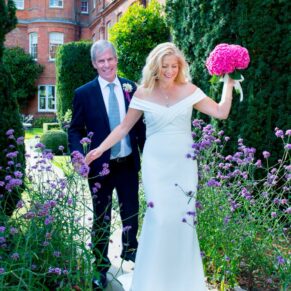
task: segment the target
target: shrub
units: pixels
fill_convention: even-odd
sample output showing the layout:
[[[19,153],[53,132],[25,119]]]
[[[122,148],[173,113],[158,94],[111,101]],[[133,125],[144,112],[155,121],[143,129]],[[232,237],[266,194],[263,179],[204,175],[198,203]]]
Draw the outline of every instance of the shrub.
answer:
[[[34,61],[30,54],[26,53],[23,49],[19,47],[13,48],[6,48],[4,51],[3,61],[7,68],[10,72],[12,76],[15,86],[14,93],[13,93],[18,103],[21,108],[26,108],[27,104],[30,99],[34,98],[37,88],[35,84],[37,79],[43,71],[43,66]]]
[[[38,128],[43,128],[43,123],[51,123],[56,122],[56,118],[54,117],[47,117],[43,116],[45,117],[40,117],[33,119],[33,123],[32,121],[33,127]]]
[[[57,114],[59,122],[63,123],[64,119],[64,116],[68,109],[72,109],[72,101],[75,89],[91,80],[96,76],[96,72],[91,63],[90,50],[92,43],[90,42],[80,41],[82,42],[77,42],[67,43],[63,45],[58,49],[56,57],[56,81],[58,96],[58,103]]]
[[[55,129],[59,130],[60,128],[60,127],[59,123],[53,122],[55,123],[43,123],[43,131],[44,133],[50,130]]]
[[[0,225],[4,215],[11,216],[16,205],[21,196],[21,192],[14,189],[11,185],[12,182],[18,183],[19,181],[16,176],[23,176],[25,169],[24,149],[23,140],[24,133],[21,121],[21,118],[17,102],[13,93],[13,84],[11,76],[2,62],[3,44],[6,33],[13,29],[16,23],[14,2],[10,0],[8,1],[0,0],[0,84],[0,106],[1,110],[0,119],[0,183]],[[18,143],[19,145],[19,150],[15,150]],[[15,136],[22,137],[16,140]]]
[[[40,142],[45,145],[46,149],[53,151],[51,152],[57,154],[62,154],[62,152],[67,152],[68,144],[68,138],[67,133],[61,130],[52,130],[45,132],[41,137]],[[60,150],[59,147],[62,146],[65,148],[62,150]]]
[[[132,5],[122,16],[118,22],[109,30],[109,38],[113,43],[117,49],[119,66],[119,74],[136,82],[140,81],[142,69],[145,63],[146,58],[151,50],[158,44],[162,42],[168,41],[170,37],[170,33],[165,21],[162,8],[157,1],[151,1],[149,5],[145,8],[141,5],[137,3]]]
[[[241,45],[249,50],[251,61],[249,68],[243,73],[246,80],[242,83],[245,99],[241,104],[235,97],[229,119],[218,123],[234,141],[239,137],[244,138],[245,143],[255,147],[261,152],[268,149],[273,153],[269,162],[274,164],[282,155],[282,151],[278,141],[274,138],[273,131],[276,126],[286,130],[291,123],[290,70],[288,55],[291,49],[288,37],[281,37],[288,34],[289,20],[289,0],[275,1],[261,1],[257,0],[237,1],[228,1],[218,0],[214,1],[192,0],[168,0],[166,8],[168,22],[172,29],[174,41],[184,52],[190,64],[193,81],[209,95],[209,77],[205,65],[206,58],[218,43],[233,43]],[[215,90],[216,100],[220,99],[221,87],[217,86]],[[237,143],[233,142],[230,152],[234,151]]]

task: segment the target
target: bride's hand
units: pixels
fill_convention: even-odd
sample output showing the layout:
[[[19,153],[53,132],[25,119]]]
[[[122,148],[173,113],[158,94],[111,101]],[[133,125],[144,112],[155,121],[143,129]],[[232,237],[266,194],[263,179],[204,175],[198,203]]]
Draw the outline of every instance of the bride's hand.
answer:
[[[96,159],[100,157],[103,153],[98,146],[97,148],[92,150],[86,155],[85,160],[86,164],[88,165],[94,161]]]

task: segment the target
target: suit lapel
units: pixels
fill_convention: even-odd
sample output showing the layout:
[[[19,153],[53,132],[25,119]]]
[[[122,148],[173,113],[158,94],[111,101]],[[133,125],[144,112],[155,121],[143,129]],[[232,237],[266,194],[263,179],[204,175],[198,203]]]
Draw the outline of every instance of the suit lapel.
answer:
[[[129,104],[129,101],[123,88],[123,84],[126,83],[124,79],[119,77],[118,78],[121,84],[123,95],[126,108],[126,112],[127,112]]]

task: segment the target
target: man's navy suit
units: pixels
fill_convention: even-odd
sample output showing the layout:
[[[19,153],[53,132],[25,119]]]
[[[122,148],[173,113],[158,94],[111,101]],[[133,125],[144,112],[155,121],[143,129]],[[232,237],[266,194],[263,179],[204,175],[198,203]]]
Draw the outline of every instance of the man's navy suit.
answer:
[[[139,150],[142,150],[145,139],[145,127],[141,118],[129,133],[132,152],[129,156],[123,159],[110,160],[110,150],[106,151],[101,157],[91,163],[88,182],[92,196],[94,216],[92,235],[93,250],[96,260],[95,264],[98,271],[106,273],[109,267],[109,261],[107,256],[110,228],[111,210],[112,192],[114,188],[117,190],[120,212],[123,223],[123,227],[128,226],[122,236],[123,252],[129,251],[137,248],[137,243],[136,236],[138,228],[138,172],[140,168],[140,163]],[[98,76],[95,79],[75,90],[75,94],[73,102],[73,115],[69,130],[69,146],[71,153],[76,150],[84,154],[83,147],[79,141],[93,131],[93,134],[90,149],[98,147],[110,133],[109,121],[101,89],[98,80]],[[118,78],[122,86],[125,83],[130,83],[133,89],[128,95],[123,91],[126,109],[128,109],[129,101],[136,89],[136,85],[132,82],[123,78]],[[100,176],[104,163],[109,164],[109,174],[105,176]],[[101,188],[97,189],[100,182]]]

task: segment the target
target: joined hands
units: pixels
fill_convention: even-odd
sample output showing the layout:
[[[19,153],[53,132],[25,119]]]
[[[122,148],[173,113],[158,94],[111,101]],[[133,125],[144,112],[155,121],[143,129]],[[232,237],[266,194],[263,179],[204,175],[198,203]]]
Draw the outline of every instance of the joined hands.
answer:
[[[100,149],[99,147],[96,148],[90,151],[89,152],[86,156],[85,159],[86,164],[88,165],[94,161],[96,159],[100,157],[103,153]]]

